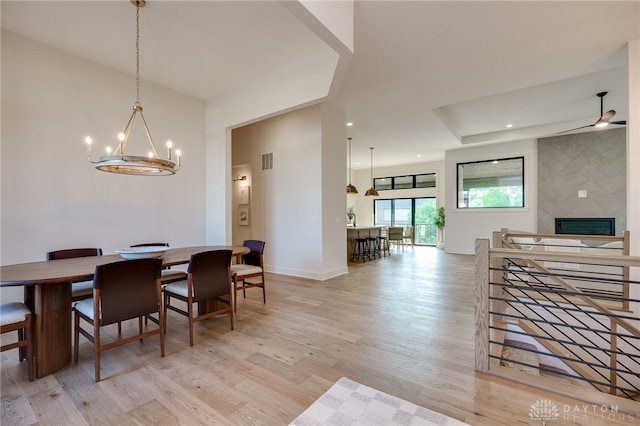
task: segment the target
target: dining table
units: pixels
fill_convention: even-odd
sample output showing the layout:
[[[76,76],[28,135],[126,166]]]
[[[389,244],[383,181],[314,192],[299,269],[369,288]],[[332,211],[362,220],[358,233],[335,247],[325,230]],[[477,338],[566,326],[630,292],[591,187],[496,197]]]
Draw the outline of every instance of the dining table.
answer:
[[[93,279],[96,266],[124,260],[119,254],[107,255],[13,264],[0,267],[0,287],[23,286],[25,290],[25,302],[35,315],[34,332],[36,377],[40,378],[60,370],[71,362],[72,334],[71,326],[72,320],[71,282]],[[161,255],[163,267],[188,264],[192,255],[201,252],[213,250],[231,250],[238,263],[242,255],[250,251],[247,247],[236,245],[216,245],[169,248]],[[199,310],[209,308],[204,304]]]

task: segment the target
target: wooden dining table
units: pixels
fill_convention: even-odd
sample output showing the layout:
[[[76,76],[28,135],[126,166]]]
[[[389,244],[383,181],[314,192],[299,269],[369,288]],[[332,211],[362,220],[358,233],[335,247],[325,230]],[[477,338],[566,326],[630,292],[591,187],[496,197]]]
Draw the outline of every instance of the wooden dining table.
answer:
[[[34,331],[36,371],[36,377],[40,378],[57,371],[69,364],[71,360],[72,333],[71,328],[72,317],[71,302],[71,282],[92,279],[97,265],[124,260],[119,254],[84,257],[8,265],[0,267],[0,286],[25,286],[25,302],[35,315]],[[205,251],[226,249],[231,251],[238,260],[241,255],[248,253],[249,249],[243,246],[228,246],[198,246],[167,249],[162,258],[164,268],[189,263],[192,254]]]

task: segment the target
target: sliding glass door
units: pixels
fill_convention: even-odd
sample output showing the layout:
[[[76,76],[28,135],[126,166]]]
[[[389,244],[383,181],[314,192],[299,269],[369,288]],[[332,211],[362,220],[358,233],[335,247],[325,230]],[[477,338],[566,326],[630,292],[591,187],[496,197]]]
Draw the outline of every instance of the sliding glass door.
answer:
[[[433,219],[436,213],[436,198],[402,198],[400,199],[382,199],[374,200],[374,210],[375,226],[403,226],[410,225],[414,227],[414,243],[420,245],[436,245],[436,229],[433,223]]]

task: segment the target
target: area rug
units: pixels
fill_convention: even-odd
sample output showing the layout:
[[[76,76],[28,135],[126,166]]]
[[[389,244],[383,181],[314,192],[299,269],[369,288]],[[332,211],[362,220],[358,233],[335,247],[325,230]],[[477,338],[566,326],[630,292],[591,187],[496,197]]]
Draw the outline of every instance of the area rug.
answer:
[[[292,426],[337,426],[360,425],[366,426],[385,425],[464,425],[467,424],[369,387],[343,377],[290,424]]]

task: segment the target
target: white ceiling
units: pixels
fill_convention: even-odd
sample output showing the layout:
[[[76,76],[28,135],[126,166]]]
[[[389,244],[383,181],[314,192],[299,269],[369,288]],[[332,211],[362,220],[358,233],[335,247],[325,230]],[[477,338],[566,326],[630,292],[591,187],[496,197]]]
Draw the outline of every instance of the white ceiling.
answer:
[[[347,132],[352,138],[353,169],[370,167],[370,146],[375,147],[374,166],[386,166],[444,159],[444,151],[474,144],[553,136],[556,132],[594,123],[601,113],[597,92],[607,91],[604,108],[617,110],[614,120],[627,120],[626,41],[640,38],[640,1],[465,2],[459,1],[356,1],[354,7],[354,54],[337,96],[328,101],[355,123]],[[176,1],[150,0],[141,11],[141,78],[205,100],[326,50],[327,46],[279,1]],[[135,10],[128,0],[102,1],[1,1],[2,29],[36,40],[128,73],[135,74]]]

